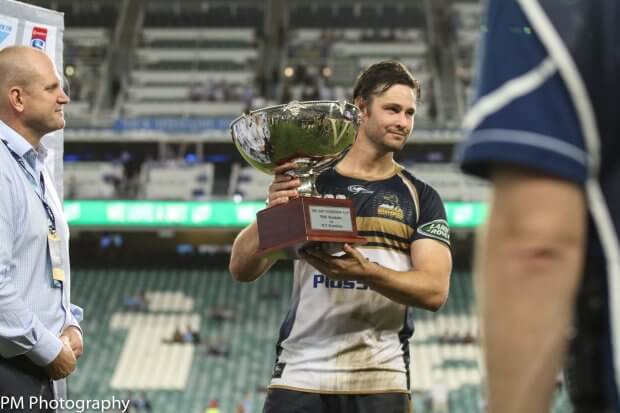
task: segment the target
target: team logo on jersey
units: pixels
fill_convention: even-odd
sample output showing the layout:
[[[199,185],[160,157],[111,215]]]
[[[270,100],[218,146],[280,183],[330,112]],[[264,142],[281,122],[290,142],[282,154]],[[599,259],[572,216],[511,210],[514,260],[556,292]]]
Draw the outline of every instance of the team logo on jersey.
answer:
[[[402,209],[399,204],[399,200],[397,195],[393,194],[387,194],[383,195],[383,199],[382,203],[378,206],[377,213],[378,216],[397,220],[402,221],[404,220],[404,213]]]
[[[31,46],[41,50],[45,50],[46,46],[48,32],[47,28],[35,26],[32,31],[31,40]]]
[[[425,235],[431,238],[437,239],[446,243],[450,245],[450,232],[448,224],[445,220],[439,219],[427,223],[422,225],[417,229],[418,233]]]
[[[361,185],[351,185],[347,187],[348,191],[356,195],[359,194],[372,194],[375,192],[370,190]]]

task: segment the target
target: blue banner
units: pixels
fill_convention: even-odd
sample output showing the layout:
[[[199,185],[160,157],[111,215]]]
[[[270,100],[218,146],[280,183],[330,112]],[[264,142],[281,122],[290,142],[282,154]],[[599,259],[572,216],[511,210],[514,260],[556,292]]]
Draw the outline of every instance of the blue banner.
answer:
[[[234,120],[234,117],[215,117],[193,118],[169,117],[143,117],[141,118],[122,118],[118,119],[114,122],[113,129],[118,132],[136,131],[140,130],[159,131],[179,133],[200,133],[208,131],[227,131],[230,123]]]

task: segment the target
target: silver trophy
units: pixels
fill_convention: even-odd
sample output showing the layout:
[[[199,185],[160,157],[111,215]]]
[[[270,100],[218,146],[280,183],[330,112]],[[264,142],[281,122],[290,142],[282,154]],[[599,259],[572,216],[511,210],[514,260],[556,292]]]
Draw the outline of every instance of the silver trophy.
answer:
[[[344,101],[312,101],[300,102],[294,101],[287,104],[262,108],[236,118],[230,125],[232,138],[238,150],[250,165],[263,172],[273,174],[278,165],[292,161],[298,166],[288,173],[300,179],[299,197],[287,203],[260,211],[257,218],[259,229],[260,249],[261,253],[284,252],[287,257],[296,257],[298,250],[310,242],[344,243],[363,243],[366,239],[357,235],[351,200],[321,198],[315,187],[316,176],[334,159],[352,144],[356,136],[360,112],[357,107]]]
[[[288,104],[262,108],[240,116],[231,123],[231,129],[233,140],[241,154],[250,165],[263,172],[273,175],[275,167],[288,161],[294,161],[298,166],[291,173],[301,179],[299,193],[303,196],[317,196],[314,184],[314,177],[326,164],[353,143],[357,130],[359,111],[357,107],[344,101],[314,101],[300,102],[294,101]]]

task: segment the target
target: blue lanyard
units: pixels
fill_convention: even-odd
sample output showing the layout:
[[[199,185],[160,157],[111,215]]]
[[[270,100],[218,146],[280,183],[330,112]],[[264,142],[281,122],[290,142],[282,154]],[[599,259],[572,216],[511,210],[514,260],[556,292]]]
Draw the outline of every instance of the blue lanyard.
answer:
[[[29,180],[33,186],[35,193],[42,202],[42,203],[47,215],[49,223],[49,230],[52,234],[56,234],[56,228],[55,217],[53,211],[47,202],[44,197],[45,189],[45,184],[42,172],[40,176],[42,195],[40,195],[36,189],[36,180],[28,170],[26,166],[22,157],[21,157],[10,148],[6,140],[2,140],[9,152],[19,165],[27,176]]]

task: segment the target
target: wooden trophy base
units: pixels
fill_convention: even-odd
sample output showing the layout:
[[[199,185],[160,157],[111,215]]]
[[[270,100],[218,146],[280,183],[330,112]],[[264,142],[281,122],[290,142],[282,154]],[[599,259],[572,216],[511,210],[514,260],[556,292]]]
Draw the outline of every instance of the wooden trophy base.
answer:
[[[367,240],[357,234],[356,225],[352,201],[348,199],[342,199],[307,197],[299,197],[282,204],[259,211],[257,215],[257,221],[260,245],[258,253],[262,256],[269,256],[275,258],[297,258],[299,250],[313,242],[339,244],[349,243],[364,244]]]

